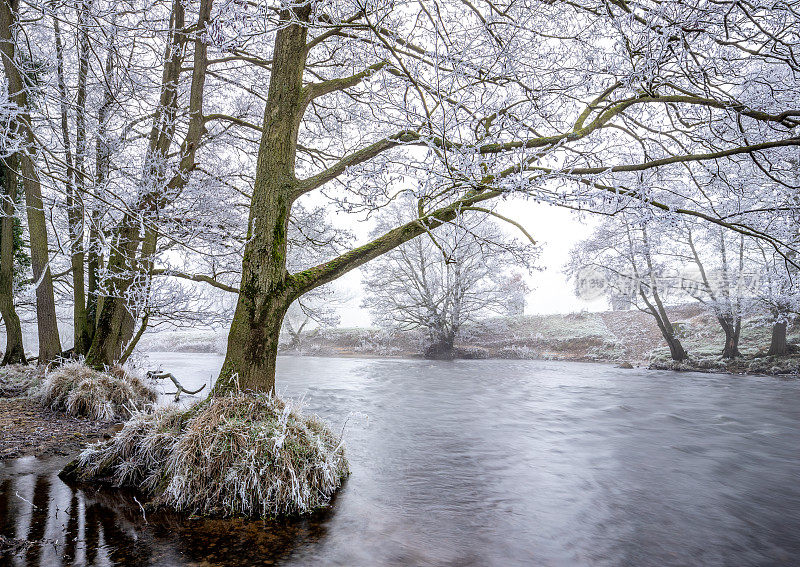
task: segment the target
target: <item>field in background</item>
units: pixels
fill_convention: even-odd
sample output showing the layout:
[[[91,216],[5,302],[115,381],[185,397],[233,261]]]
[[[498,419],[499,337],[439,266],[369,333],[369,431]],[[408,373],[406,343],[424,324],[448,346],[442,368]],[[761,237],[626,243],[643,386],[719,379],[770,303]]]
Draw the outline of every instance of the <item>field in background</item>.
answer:
[[[669,356],[653,317],[639,311],[610,311],[597,313],[580,313],[564,315],[535,315],[510,318],[493,318],[467,327],[457,346],[463,358],[540,359],[644,363]],[[299,349],[282,352],[289,354],[324,356],[373,356],[412,357],[419,356],[423,349],[423,335],[419,331],[399,332],[365,328],[316,329],[303,338]],[[714,317],[696,305],[670,308],[670,314],[684,345],[692,356],[700,358],[720,356],[724,336]],[[226,333],[221,331],[165,331],[144,335],[138,350],[149,351],[205,352],[225,353]],[[750,320],[743,324],[740,351],[747,356],[768,349],[771,329],[765,322]],[[800,333],[794,327],[790,332],[789,342],[800,342]]]

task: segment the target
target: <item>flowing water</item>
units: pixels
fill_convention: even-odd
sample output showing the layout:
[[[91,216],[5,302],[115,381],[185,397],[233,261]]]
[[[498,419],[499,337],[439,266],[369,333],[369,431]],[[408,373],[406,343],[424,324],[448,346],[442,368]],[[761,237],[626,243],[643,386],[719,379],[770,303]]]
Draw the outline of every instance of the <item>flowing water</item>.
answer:
[[[47,541],[12,560],[11,565],[478,565],[741,566],[800,565],[800,380],[618,369],[604,365],[535,361],[461,361],[446,363],[411,360],[288,358],[279,360],[279,393],[305,399],[306,411],[319,413],[338,431],[343,427],[353,473],[328,510],[309,517],[280,522],[201,520],[161,513],[144,515],[132,495],[65,485],[55,476],[63,461],[25,458],[0,464],[0,535]],[[222,363],[214,354],[151,354],[190,389],[208,381]]]

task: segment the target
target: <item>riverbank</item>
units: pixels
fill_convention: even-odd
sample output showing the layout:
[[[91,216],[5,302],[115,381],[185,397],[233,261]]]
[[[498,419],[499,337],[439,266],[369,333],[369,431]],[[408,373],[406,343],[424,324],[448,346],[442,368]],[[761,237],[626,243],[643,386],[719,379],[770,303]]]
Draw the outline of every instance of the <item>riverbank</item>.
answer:
[[[714,317],[697,304],[668,308],[678,336],[691,357],[690,363],[672,365],[662,336],[654,320],[649,314],[637,311],[619,311],[493,318],[466,326],[456,347],[458,359],[555,360],[586,362],[602,362],[663,369],[781,374],[794,373],[800,370],[793,356],[771,361],[764,356],[770,340],[770,325],[764,321],[750,320],[744,322],[739,346],[744,358],[733,362],[720,359],[725,336]],[[371,328],[332,328],[314,330],[302,337],[297,348],[289,348],[286,342],[282,343],[281,354],[335,357],[421,358],[424,350],[424,335],[419,331],[396,332]],[[154,333],[143,338],[140,349],[145,351],[201,352],[224,354],[225,330],[215,331],[171,332]],[[794,343],[800,342],[800,328],[789,328],[788,339]]]
[[[136,409],[143,409],[157,400],[157,393],[137,377],[120,368],[115,368],[104,374],[73,361],[49,369],[45,374],[43,367],[15,365],[0,368],[0,459],[32,455],[37,457],[75,454],[90,442],[103,438],[109,438],[121,427],[121,423]]]
[[[71,417],[63,413],[48,409],[32,399],[24,397],[0,398],[0,459],[6,459],[32,455],[38,457],[76,454],[87,444],[103,438],[109,438],[120,426],[113,421],[100,421],[77,417]]]
[[[724,373],[733,374],[751,374],[781,376],[781,375],[792,376],[800,375],[800,355],[795,354],[784,356],[766,356],[740,357],[732,359],[724,359],[720,357],[696,358],[691,358],[685,361],[674,361],[670,359],[654,359],[649,365],[650,369],[690,372]]]

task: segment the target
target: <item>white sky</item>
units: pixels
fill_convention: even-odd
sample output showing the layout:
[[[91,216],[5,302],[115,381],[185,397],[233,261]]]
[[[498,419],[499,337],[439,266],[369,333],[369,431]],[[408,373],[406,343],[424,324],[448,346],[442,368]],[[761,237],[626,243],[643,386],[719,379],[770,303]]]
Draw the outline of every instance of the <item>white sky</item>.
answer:
[[[574,211],[545,204],[539,204],[520,199],[514,199],[498,204],[498,212],[522,224],[541,246],[541,253],[538,264],[544,271],[534,271],[527,279],[532,291],[527,297],[526,314],[572,313],[584,310],[599,311],[608,309],[607,301],[603,299],[588,302],[575,297],[573,284],[564,276],[562,269],[568,258],[570,249],[579,241],[589,235],[592,225],[592,217],[579,218]],[[336,282],[337,291],[351,298],[340,309],[341,325],[345,327],[363,327],[371,325],[368,313],[360,307],[362,292],[360,271],[355,270]],[[510,235],[517,230],[512,226],[506,225]]]

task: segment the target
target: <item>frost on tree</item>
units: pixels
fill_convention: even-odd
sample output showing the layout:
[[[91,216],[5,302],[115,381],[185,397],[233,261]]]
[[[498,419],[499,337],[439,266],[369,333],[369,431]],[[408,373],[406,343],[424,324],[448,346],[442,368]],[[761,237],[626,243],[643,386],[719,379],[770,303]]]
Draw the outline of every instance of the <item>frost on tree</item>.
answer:
[[[524,310],[525,283],[512,269],[530,269],[536,250],[529,240],[519,241],[503,233],[494,221],[470,211],[464,211],[448,224],[429,234],[401,245],[367,265],[364,271],[365,298],[363,304],[370,312],[374,322],[380,326],[402,331],[420,329],[425,336],[424,355],[429,358],[451,359],[455,356],[454,347],[464,325],[490,315],[507,314],[511,309]],[[388,209],[378,223],[375,232],[380,233],[415,213],[414,203],[407,200]]]
[[[798,111],[797,10],[795,3],[615,2],[385,2],[317,1],[261,3],[161,0],[140,8],[100,1],[63,3],[2,1],[3,67],[19,112],[31,120],[14,120],[32,240],[31,255],[44,360],[62,351],[52,303],[72,305],[73,350],[99,366],[125,357],[142,333],[165,320],[191,321],[185,309],[201,284],[236,296],[220,390],[238,382],[259,390],[272,389],[279,333],[288,307],[317,288],[417,237],[428,238],[466,209],[485,215],[499,199],[527,199],[599,213],[637,207],[656,217],[688,216],[762,242],[787,263],[794,263],[791,240],[776,218],[791,219],[795,209]],[[297,267],[288,244],[289,227],[301,208],[323,207],[329,214],[368,218],[403,194],[416,202],[416,218]],[[22,77],[32,61],[42,75],[38,90]],[[51,233],[37,211],[52,210]]]

